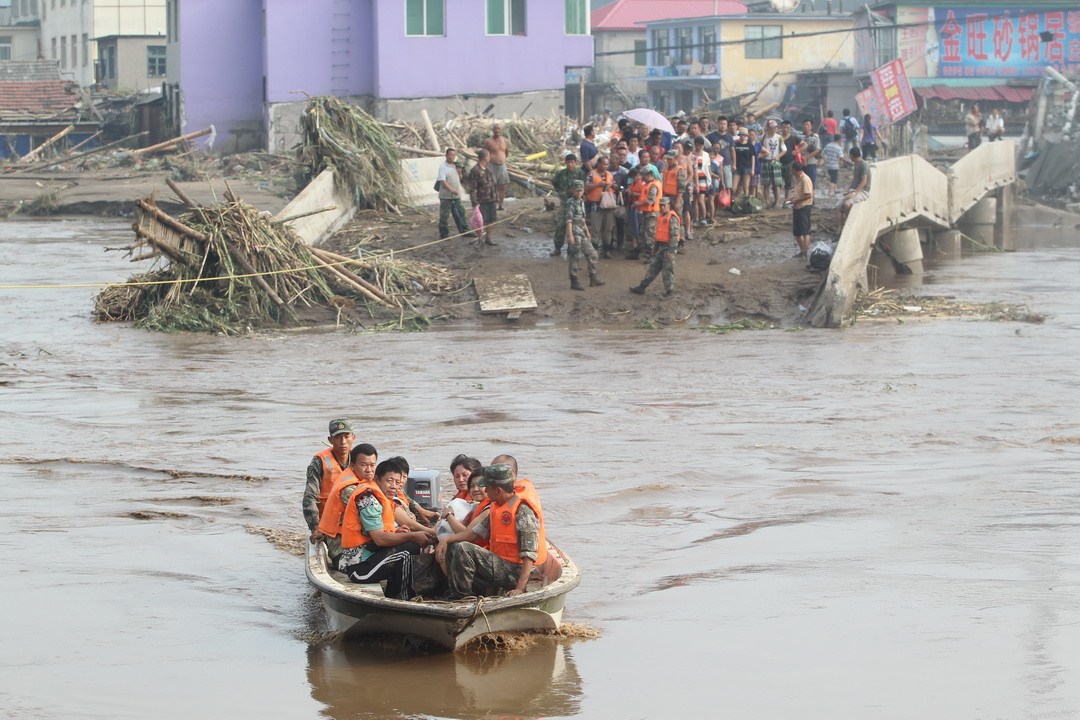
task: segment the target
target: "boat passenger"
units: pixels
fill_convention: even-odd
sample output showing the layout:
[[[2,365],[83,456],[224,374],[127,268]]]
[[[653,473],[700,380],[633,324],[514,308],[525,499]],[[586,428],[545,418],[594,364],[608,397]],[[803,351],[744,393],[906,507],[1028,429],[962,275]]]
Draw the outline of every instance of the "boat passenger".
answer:
[[[435,541],[434,531],[401,531],[394,520],[395,504],[392,499],[403,489],[409,469],[398,457],[380,462],[376,469],[374,482],[359,484],[346,507],[342,529],[342,555],[338,566],[352,583],[374,583],[387,580],[385,596],[408,601],[416,596],[413,584],[413,561],[422,549]]]
[[[369,443],[361,443],[354,446],[350,454],[351,462],[351,469],[335,483],[331,490],[320,518],[319,526],[310,538],[312,543],[325,541],[331,566],[336,568],[341,554],[341,543],[340,539],[344,510],[359,483],[369,483],[374,481],[377,458],[377,450]]]
[[[459,454],[451,462],[450,469],[455,487],[455,494],[452,499],[460,499],[468,501],[471,495],[469,488],[469,480],[474,471],[481,469],[482,465],[478,459],[470,457],[464,454]]]
[[[471,528],[440,540],[435,558],[445,560],[447,569],[448,597],[452,599],[481,595],[494,595],[506,591],[506,595],[516,595],[525,591],[533,568],[543,566],[547,558],[547,547],[541,513],[532,500],[516,492],[513,471],[509,464],[499,463],[488,466],[476,483],[484,489],[491,504],[490,515]],[[475,536],[488,538],[490,551],[470,542]]]
[[[477,479],[483,475],[483,469],[477,461],[478,468],[466,478],[466,491],[469,495],[468,499],[463,498],[456,495],[447,505],[440,514],[440,521],[436,528],[437,535],[440,539],[445,536],[464,531],[473,519],[474,511],[485,498],[485,491],[477,485]]]
[[[404,482],[394,498],[395,503],[402,509],[403,513],[396,513],[397,522],[414,530],[423,531],[430,530],[438,518],[438,512],[425,509],[414,499],[408,496],[405,492]],[[400,456],[392,458],[404,468],[405,477],[407,483],[410,467],[406,459]]]
[[[307,467],[305,488],[302,501],[302,511],[310,533],[315,533],[328,496],[335,482],[343,477],[350,469],[350,449],[356,440],[350,420],[341,418],[330,421],[328,442],[330,446],[315,455]]]

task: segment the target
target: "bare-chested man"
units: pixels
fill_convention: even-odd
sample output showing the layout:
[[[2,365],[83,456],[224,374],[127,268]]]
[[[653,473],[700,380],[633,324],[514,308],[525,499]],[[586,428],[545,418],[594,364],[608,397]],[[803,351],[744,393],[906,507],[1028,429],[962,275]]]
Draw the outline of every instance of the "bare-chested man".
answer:
[[[510,180],[506,164],[510,151],[508,140],[502,135],[500,124],[494,124],[492,131],[492,136],[484,142],[483,148],[489,152],[489,162],[496,186],[497,210],[503,210],[506,188],[510,184]]]

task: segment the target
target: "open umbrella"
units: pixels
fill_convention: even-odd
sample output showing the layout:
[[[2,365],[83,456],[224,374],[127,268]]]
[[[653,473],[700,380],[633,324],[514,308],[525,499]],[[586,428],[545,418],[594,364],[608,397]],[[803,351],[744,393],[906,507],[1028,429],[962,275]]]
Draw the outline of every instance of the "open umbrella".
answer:
[[[674,135],[675,131],[669,120],[659,112],[649,108],[636,108],[623,113],[627,118]]]

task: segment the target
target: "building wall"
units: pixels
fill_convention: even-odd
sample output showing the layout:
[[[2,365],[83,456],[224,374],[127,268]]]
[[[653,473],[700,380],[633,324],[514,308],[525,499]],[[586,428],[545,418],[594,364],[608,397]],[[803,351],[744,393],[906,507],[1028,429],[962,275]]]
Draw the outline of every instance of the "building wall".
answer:
[[[179,0],[178,38],[181,45],[178,77],[184,97],[183,132],[192,132],[214,125],[217,132],[214,151],[229,152],[265,146],[263,106],[263,75],[262,0]]]
[[[116,78],[102,78],[102,84],[109,88],[139,91],[159,87],[166,78],[159,76],[151,78],[148,74],[148,46],[165,46],[165,37],[148,38],[144,37],[121,37],[98,41],[99,55],[104,58],[110,46],[115,46],[117,53]]]
[[[60,61],[61,75],[85,86],[95,83],[94,63],[97,59],[96,37],[125,34],[144,35],[163,35],[166,29],[165,0],[67,0],[63,2],[40,0],[41,18],[41,45],[43,57]],[[71,36],[75,36],[75,62],[72,62]],[[67,47],[66,64],[63,49],[66,43]],[[53,54],[54,40],[56,49]]]
[[[485,3],[478,0],[445,0],[445,35],[437,37],[405,37],[404,0],[379,0],[375,8],[378,49],[375,64],[375,93],[381,99],[444,97],[457,95],[517,93],[565,87],[565,67],[591,67],[593,62],[593,40],[591,36],[565,36],[565,4],[548,0],[527,1],[526,32],[525,36],[487,36]]]
[[[594,62],[594,81],[618,85],[627,95],[644,97],[647,91],[646,82],[647,65],[637,65],[634,52],[635,40],[644,43],[646,39],[646,31],[603,31],[594,33],[595,50],[596,56]],[[607,52],[620,52],[625,54],[603,56],[598,54]]]
[[[761,96],[760,102],[782,101],[785,86],[793,80],[795,72],[832,67],[852,67],[854,59],[854,41],[851,33],[837,33],[801,38],[783,38],[781,59],[747,59],[744,45],[722,45],[720,49],[720,65],[721,83],[725,97],[759,90],[778,70],[780,74]],[[823,20],[801,20],[778,16],[775,20],[767,16],[755,18],[724,18],[720,25],[721,43],[745,39],[747,25],[782,25],[782,35],[807,33],[853,27],[853,19],[849,17]]]
[[[270,103],[293,102],[303,98],[301,91],[310,95],[334,95],[343,96],[372,94],[375,88],[374,71],[375,42],[373,0],[306,0],[302,4],[292,0],[264,0],[266,16],[266,42],[267,96]]]
[[[0,28],[0,35],[11,38],[11,60],[34,60],[38,58],[39,49],[38,40],[38,28],[31,26],[6,26]]]

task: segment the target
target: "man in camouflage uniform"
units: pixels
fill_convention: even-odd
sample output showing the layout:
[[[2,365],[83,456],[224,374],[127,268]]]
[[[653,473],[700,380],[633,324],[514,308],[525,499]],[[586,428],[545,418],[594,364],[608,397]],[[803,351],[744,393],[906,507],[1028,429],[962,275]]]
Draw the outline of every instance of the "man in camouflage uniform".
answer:
[[[490,514],[472,528],[443,539],[436,550],[436,557],[445,557],[447,570],[448,598],[453,599],[483,595],[495,595],[507,590],[509,595],[519,594],[525,590],[539,550],[541,520],[528,504],[521,502],[516,511],[515,526],[521,563],[513,563],[473,543],[470,539],[490,537]],[[515,497],[514,474],[510,464],[498,463],[487,467],[478,482],[496,506],[503,506]]]
[[[585,172],[577,166],[577,157],[572,153],[565,156],[565,167],[557,171],[552,178],[552,183],[554,190],[562,202],[557,214],[554,238],[554,249],[550,256],[560,256],[565,239],[567,217],[566,216],[566,205],[570,198],[572,184],[576,181],[585,182]]]
[[[334,468],[334,463],[339,474],[350,469],[350,451],[355,438],[351,422],[347,419],[334,419],[329,424],[329,434],[327,441],[331,447],[314,456],[308,466],[306,472],[306,482],[302,500],[302,512],[310,533],[315,533],[320,519],[320,496],[322,492],[324,463],[323,455],[329,452],[333,455],[329,465]]]
[[[641,217],[642,233],[637,245],[627,256],[628,259],[637,260],[643,253],[646,258],[654,245],[658,213],[649,210],[662,195],[662,184],[659,178],[646,176],[646,186],[644,192],[638,199],[636,205]]]
[[[654,244],[653,255],[645,276],[639,285],[630,288],[630,292],[637,294],[644,294],[647,287],[658,275],[662,273],[665,290],[663,297],[669,298],[675,295],[674,280],[674,257],[680,238],[679,214],[671,210],[670,198],[665,197],[660,200],[661,208],[659,215],[667,221],[667,238],[662,237],[663,233],[659,233]]]
[[[571,196],[565,205],[566,223],[566,232],[568,236],[569,275],[572,289],[582,291],[584,287],[580,284],[578,277],[581,258],[585,258],[588,268],[590,287],[597,287],[605,284],[597,278],[597,251],[591,240],[591,234],[587,224],[584,203],[582,199],[585,184],[580,180],[575,180],[571,187]]]

